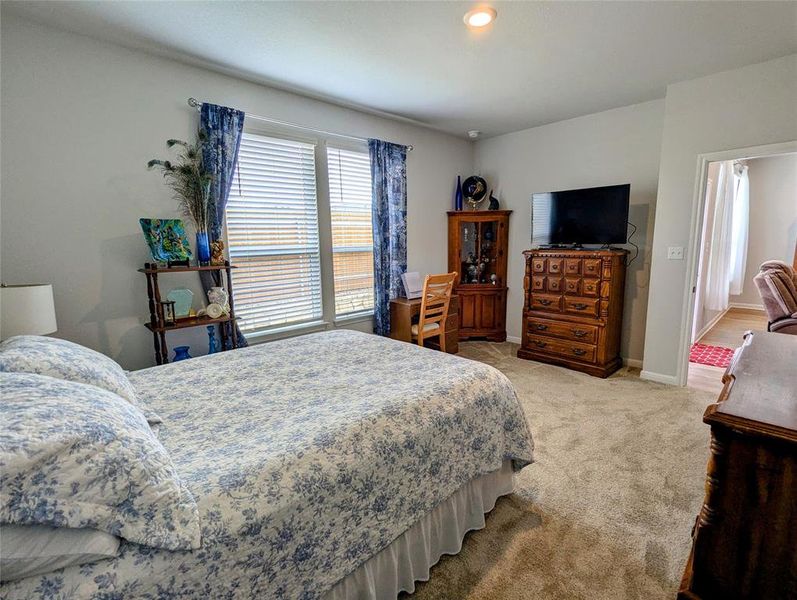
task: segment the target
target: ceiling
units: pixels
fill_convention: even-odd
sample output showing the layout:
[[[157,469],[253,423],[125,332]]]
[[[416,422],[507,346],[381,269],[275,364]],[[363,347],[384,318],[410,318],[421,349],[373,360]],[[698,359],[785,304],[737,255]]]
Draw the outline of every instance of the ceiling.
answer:
[[[395,115],[462,136],[473,128],[490,136],[662,97],[668,84],[797,52],[797,2],[491,2],[499,17],[484,31],[472,32],[461,21],[474,2],[206,2],[184,1],[138,2],[4,1],[2,10],[86,35],[239,74],[243,77],[342,104]]]

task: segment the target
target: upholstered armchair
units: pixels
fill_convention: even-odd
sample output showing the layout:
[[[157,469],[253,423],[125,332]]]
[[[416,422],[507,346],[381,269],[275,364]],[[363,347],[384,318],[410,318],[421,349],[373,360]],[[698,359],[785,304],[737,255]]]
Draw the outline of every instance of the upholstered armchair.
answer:
[[[767,261],[761,265],[759,273],[753,278],[762,298],[769,322],[769,331],[797,335],[797,272],[785,262],[777,261]]]

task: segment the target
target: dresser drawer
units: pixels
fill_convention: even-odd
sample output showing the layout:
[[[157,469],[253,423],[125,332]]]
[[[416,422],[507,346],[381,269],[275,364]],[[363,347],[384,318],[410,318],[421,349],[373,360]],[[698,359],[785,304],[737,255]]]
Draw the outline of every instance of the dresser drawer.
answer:
[[[583,296],[594,297],[598,297],[600,288],[600,279],[586,278],[581,281],[581,293]]]
[[[575,277],[565,277],[565,293],[569,295],[575,295],[580,296],[582,287],[582,279]]]
[[[542,258],[533,258],[532,261],[532,272],[536,274],[545,273],[546,269],[546,259]]]
[[[547,291],[553,293],[560,293],[564,291],[563,281],[561,277],[555,276],[549,276],[546,278],[547,282]]]
[[[553,338],[534,335],[529,335],[527,346],[529,350],[568,358],[585,362],[594,363],[596,358],[596,347],[592,345],[564,340],[560,340]]]
[[[555,274],[560,274],[563,272],[564,260],[560,258],[550,258],[547,260],[548,264],[548,268],[547,266],[548,273]]]
[[[598,335],[598,328],[597,326],[563,322],[537,318],[527,318],[527,330],[529,334],[537,336],[550,336],[589,344],[593,344],[597,343]]]
[[[565,297],[563,310],[568,313],[588,316],[593,317],[597,317],[599,313],[599,299],[595,298],[571,297]]]
[[[531,297],[531,301],[530,305],[532,309],[556,312],[561,312],[562,308],[562,297],[558,295],[544,294],[538,294],[534,293]]]
[[[541,292],[545,291],[545,277],[534,275],[531,279],[531,290],[535,292]]]
[[[565,259],[565,275],[577,275],[581,274],[581,266],[582,260],[577,258],[575,259]]]
[[[601,271],[601,259],[583,259],[583,275],[585,276],[600,277]]]

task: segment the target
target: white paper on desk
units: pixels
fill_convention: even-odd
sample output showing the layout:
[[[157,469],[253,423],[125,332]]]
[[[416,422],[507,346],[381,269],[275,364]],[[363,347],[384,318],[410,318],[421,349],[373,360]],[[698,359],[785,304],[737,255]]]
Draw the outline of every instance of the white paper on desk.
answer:
[[[414,299],[422,296],[422,292],[423,286],[418,272],[407,272],[401,275],[407,299]]]

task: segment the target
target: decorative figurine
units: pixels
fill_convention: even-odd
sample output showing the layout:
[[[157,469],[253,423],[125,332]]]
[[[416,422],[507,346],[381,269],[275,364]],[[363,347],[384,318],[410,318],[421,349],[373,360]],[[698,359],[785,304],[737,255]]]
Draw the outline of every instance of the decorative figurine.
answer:
[[[490,277],[492,285],[497,285],[497,276],[494,272]]]
[[[209,302],[217,304],[222,308],[224,314],[229,314],[229,295],[223,287],[219,286],[215,286],[208,290],[207,294]]]
[[[493,191],[491,188],[489,195],[489,203],[488,210],[499,210],[499,203],[498,199],[493,196]]]
[[[209,325],[207,328],[209,339],[208,354],[211,354],[219,352],[219,349],[217,345],[215,334],[215,326]]]
[[[216,266],[220,266],[224,265],[225,261],[224,252],[224,240],[217,240],[210,243],[211,251],[211,265]]]

